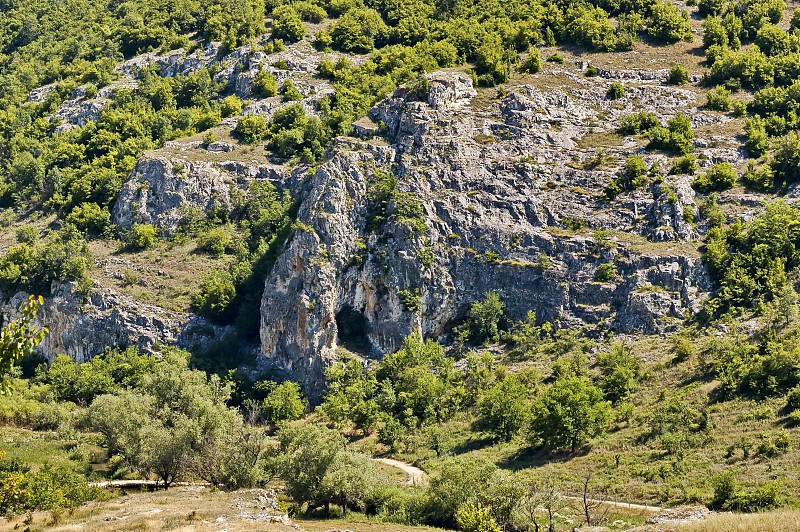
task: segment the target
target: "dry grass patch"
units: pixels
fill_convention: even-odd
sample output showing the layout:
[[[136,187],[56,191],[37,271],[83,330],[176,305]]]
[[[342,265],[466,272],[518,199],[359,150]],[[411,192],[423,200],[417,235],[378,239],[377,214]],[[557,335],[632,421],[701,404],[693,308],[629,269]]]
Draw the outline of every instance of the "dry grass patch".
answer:
[[[702,520],[677,527],[676,530],[683,532],[751,532],[755,531],[764,532],[785,532],[800,531],[800,510],[788,509],[755,514],[717,514]]]

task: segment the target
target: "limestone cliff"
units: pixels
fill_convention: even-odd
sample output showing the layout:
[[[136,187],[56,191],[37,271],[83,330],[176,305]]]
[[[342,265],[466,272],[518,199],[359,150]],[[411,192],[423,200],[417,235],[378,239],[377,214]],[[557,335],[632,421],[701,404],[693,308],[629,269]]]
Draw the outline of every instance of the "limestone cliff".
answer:
[[[696,311],[710,284],[697,253],[680,252],[681,242],[698,237],[683,213],[696,208],[688,176],[666,176],[663,182],[610,202],[601,193],[620,166],[593,168],[589,161],[597,157],[597,149],[581,140],[616,128],[621,115],[642,108],[656,111],[664,120],[693,103],[694,93],[661,85],[633,90],[620,103],[603,100],[604,82],[565,75],[561,88],[545,90],[532,84],[512,87],[504,98],[479,97],[466,74],[454,72],[430,74],[426,92],[402,88],[370,111],[371,121],[359,121],[357,131],[363,139],[340,138],[330,149],[323,165],[313,174],[298,214],[299,229],[277,262],[266,283],[262,304],[261,349],[267,360],[293,378],[302,381],[312,393],[322,385],[322,370],[336,355],[337,344],[356,342],[366,355],[377,357],[398,348],[403,337],[414,331],[437,338],[490,290],[500,293],[511,319],[523,319],[528,310],[563,327],[583,324],[625,332],[662,332],[676,327],[684,317]],[[387,171],[396,176],[400,197],[414,198],[422,209],[422,228],[400,215],[398,201],[389,201],[386,223],[374,228],[370,191],[378,175]],[[594,281],[599,265],[613,263],[617,276],[606,282]],[[623,143],[604,154],[623,156],[641,151],[639,146]],[[692,116],[696,125],[711,119],[701,112]],[[589,232],[568,230],[576,224],[587,224]],[[649,153],[644,156],[650,164],[664,156]],[[722,149],[712,155],[722,159],[728,154]]]

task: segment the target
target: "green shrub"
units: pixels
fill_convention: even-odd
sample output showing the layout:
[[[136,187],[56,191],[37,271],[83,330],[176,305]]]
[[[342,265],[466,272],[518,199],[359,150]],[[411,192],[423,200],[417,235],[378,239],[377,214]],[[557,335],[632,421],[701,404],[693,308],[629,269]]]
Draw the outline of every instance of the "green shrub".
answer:
[[[220,105],[220,111],[223,118],[226,118],[240,114],[243,107],[241,99],[235,95],[230,95],[221,100]],[[256,78],[258,78],[257,74]]]
[[[265,119],[259,115],[245,115],[240,117],[233,132],[241,141],[250,144],[263,140],[267,133],[267,124]]]
[[[607,91],[606,95],[607,99],[612,100],[616,100],[621,98],[624,96],[625,92],[623,85],[619,82],[613,82]]]
[[[229,227],[216,227],[209,230],[199,237],[197,244],[197,250],[208,253],[213,255],[220,256],[227,252],[230,253],[236,250],[236,236]]]
[[[236,294],[236,288],[230,275],[226,272],[216,270],[212,270],[202,281],[199,291],[192,295],[192,306],[197,312],[215,320],[224,320],[229,314],[231,304]]]
[[[542,65],[542,59],[540,51],[536,48],[530,48],[528,56],[522,65],[521,70],[530,74],[535,74],[541,71]]]
[[[656,127],[660,126],[657,116],[653,113],[641,111],[636,113],[625,115],[620,119],[620,125],[618,129],[619,133],[626,135],[645,133]]]
[[[134,224],[128,233],[126,241],[129,247],[136,250],[146,250],[155,247],[158,242],[158,231],[152,224]]]
[[[555,53],[551,54],[547,59],[547,63],[548,62],[559,64],[563,64],[564,62],[564,58],[559,55]]]
[[[669,172],[670,175],[682,175],[680,174],[692,175],[697,171],[698,167],[695,156],[692,154],[687,154],[675,161]]]
[[[277,81],[273,74],[261,68],[254,78],[253,86],[253,90],[256,96],[265,98],[275,96],[278,92]],[[240,101],[239,112],[234,114],[239,114],[241,111],[241,103]]]
[[[612,281],[616,276],[616,270],[613,263],[604,263],[599,265],[595,273],[594,280],[598,282],[603,282],[603,283]]]
[[[310,163],[322,156],[329,137],[329,132],[318,118],[306,115],[305,109],[299,104],[293,104],[275,112],[268,125],[269,139],[267,147],[280,157],[287,158],[300,155],[306,162]]]
[[[72,225],[66,225],[62,230],[51,232],[34,246],[22,243],[10,246],[0,260],[0,285],[7,290],[25,290],[35,293],[49,293],[53,281],[77,281],[80,289],[85,289],[90,283],[86,276],[90,261],[88,245],[76,227]]]
[[[325,9],[313,3],[306,1],[300,1],[292,3],[292,6],[297,12],[303,21],[310,22],[316,24],[321,23],[327,16]]]
[[[525,385],[516,376],[508,376],[487,390],[478,403],[478,428],[492,434],[495,438],[509,441],[524,427],[528,419],[529,409],[528,399],[529,393]]]
[[[641,362],[631,350],[620,342],[615,342],[609,351],[601,353],[598,357],[598,363],[602,376],[600,384],[606,398],[616,404],[625,399],[634,391],[641,374]]]
[[[455,516],[456,522],[460,530],[466,532],[501,532],[501,528],[496,522],[491,515],[491,508],[487,507],[483,507],[478,504],[463,503],[459,508]]]
[[[94,203],[84,203],[76,207],[65,217],[65,222],[75,225],[78,229],[86,233],[97,235],[103,235],[111,228],[111,217],[109,212],[106,208],[102,208],[98,205]]]
[[[706,97],[707,101],[706,106],[708,109],[725,112],[730,111],[732,104],[730,98],[730,91],[720,86],[707,92]]]
[[[22,225],[16,229],[15,233],[16,239],[18,243],[25,244],[29,246],[34,245],[37,243],[41,235],[40,229],[32,225]]]
[[[789,411],[793,412],[800,409],[800,385],[799,385],[789,390],[786,396],[786,407]]]
[[[261,411],[267,423],[273,426],[277,426],[282,423],[288,421],[293,421],[301,418],[306,412],[308,408],[308,404],[298,384],[288,381],[280,384],[271,383],[266,389],[268,393],[261,406]]]
[[[680,9],[672,3],[655,3],[651,8],[651,12],[647,26],[647,34],[651,37],[657,40],[667,42],[675,42],[683,40],[691,42],[692,38],[691,26],[688,12]]]
[[[667,83],[671,85],[682,85],[688,83],[689,77],[688,70],[684,66],[680,65],[675,65],[670,71],[667,79]]]
[[[283,96],[283,101],[297,101],[302,100],[303,96],[295,87],[293,83],[290,79],[286,79],[281,87],[280,92]]]
[[[795,183],[800,180],[800,133],[793,131],[780,140],[776,148],[770,164],[772,170],[774,174],[774,181],[777,186],[784,186]]]
[[[372,51],[376,45],[382,44],[388,36],[389,30],[378,12],[368,8],[353,8],[344,13],[334,25],[331,31],[331,37],[335,46],[344,51],[359,53],[366,53]]]
[[[305,34],[305,27],[300,16],[293,6],[287,5],[281,5],[274,9],[272,15],[272,37],[275,39],[281,39],[289,42],[293,42],[301,40]]]
[[[611,410],[610,404],[604,400],[602,391],[591,383],[587,377],[570,376],[559,378],[551,387],[534,405],[532,411],[531,438],[551,449],[569,448],[573,454],[578,446],[587,442],[590,438],[603,433],[610,418]]]
[[[324,29],[320,29],[315,35],[314,40],[314,45],[318,50],[323,51],[329,51],[333,44],[333,39],[328,31]]]
[[[706,193],[713,191],[723,191],[732,188],[736,185],[738,178],[737,173],[730,163],[717,163],[704,174],[696,177],[692,185],[695,190]]]

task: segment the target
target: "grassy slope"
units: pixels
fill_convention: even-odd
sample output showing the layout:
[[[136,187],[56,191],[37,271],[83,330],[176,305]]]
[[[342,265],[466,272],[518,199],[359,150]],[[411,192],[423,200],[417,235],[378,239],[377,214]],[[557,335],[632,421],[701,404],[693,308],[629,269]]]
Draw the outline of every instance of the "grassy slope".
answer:
[[[645,361],[646,377],[633,396],[634,410],[629,421],[614,420],[609,431],[572,455],[565,453],[552,454],[534,449],[521,436],[508,443],[496,443],[483,434],[474,432],[471,427],[474,418],[466,414],[442,426],[445,454],[440,457],[426,447],[424,437],[412,441],[410,445],[396,453],[396,457],[417,464],[434,474],[440,462],[448,456],[468,454],[485,456],[503,468],[518,472],[523,480],[538,484],[547,479],[553,480],[565,494],[580,494],[584,473],[592,471],[594,488],[617,500],[671,505],[696,502],[707,503],[712,495],[711,477],[724,470],[732,470],[744,486],[755,486],[774,479],[780,481],[786,504],[797,504],[800,491],[800,471],[796,466],[800,457],[800,429],[786,426],[786,418],[778,414],[783,405],[783,399],[745,400],[714,402],[716,381],[704,379],[697,359],[675,364],[668,338],[644,337],[631,344],[634,352]],[[652,411],[662,394],[685,393],[689,403],[697,409],[707,406],[710,416],[712,440],[703,446],[686,449],[683,457],[667,454],[657,438],[646,442],[639,440],[649,425]],[[729,458],[728,448],[740,441],[751,443],[754,451],[763,431],[788,430],[792,442],[787,453],[768,459],[751,456],[746,461],[739,449]],[[372,436],[359,441],[358,445],[370,452],[386,451]],[[511,366],[532,365],[540,367],[545,375],[549,361],[539,359]],[[767,419],[752,419],[766,406],[773,412]]]

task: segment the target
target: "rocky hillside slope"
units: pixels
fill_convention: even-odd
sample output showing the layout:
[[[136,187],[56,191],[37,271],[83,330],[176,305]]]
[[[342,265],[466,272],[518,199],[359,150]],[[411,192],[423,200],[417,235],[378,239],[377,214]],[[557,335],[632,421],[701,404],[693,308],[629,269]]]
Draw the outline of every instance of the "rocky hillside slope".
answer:
[[[616,134],[622,116],[643,110],[654,113],[663,124],[681,111],[690,115],[701,167],[720,162],[743,163],[737,144],[720,131],[731,117],[701,109],[697,88],[667,86],[657,71],[600,69],[598,77],[586,77],[587,62],[547,64],[541,73],[517,78],[502,89],[476,89],[468,75],[458,70],[434,72],[415,86],[401,88],[374,107],[354,128],[357,137],[339,137],[329,148],[321,164],[314,167],[287,164],[234,141],[230,135],[239,117],[228,118],[212,131],[221,139],[207,145],[195,138],[174,141],[141,157],[113,208],[113,222],[125,230],[135,223],[150,223],[170,235],[187,212],[230,211],[234,197],[245,192],[251,180],[268,180],[300,201],[294,235],[285,246],[266,280],[261,307],[260,352],[269,367],[305,384],[308,391],[319,390],[323,371],[342,343],[374,358],[397,348],[404,337],[414,331],[440,338],[487,292],[496,291],[505,302],[510,320],[522,320],[529,310],[561,327],[581,326],[624,333],[659,333],[676,329],[683,319],[697,312],[711,285],[697,251],[704,226],[696,224],[698,202],[689,175],[669,175],[610,201],[602,191],[619,174],[626,156],[642,153],[648,166],[671,167],[667,155],[644,150],[643,139]],[[44,348],[48,353],[63,352],[80,359],[92,356],[105,345],[136,344],[148,349],[160,342],[176,342],[188,347],[220,337],[225,331],[199,318],[137,303],[112,291],[101,275],[95,277],[95,293],[82,306],[68,298],[70,287],[58,288],[44,318],[54,334]],[[301,104],[313,114],[321,97],[333,88],[314,73],[320,60],[327,57],[301,41],[272,56],[243,47],[227,56],[212,46],[187,55],[182,51],[141,56],[120,65],[118,86],[135,86],[135,71],[149,65],[159,66],[163,75],[177,75],[215,64],[217,78],[231,82],[239,96],[253,98],[242,113],[269,116],[287,104],[278,97],[256,99],[251,92],[254,72],[264,67],[279,80],[291,79],[304,96]],[[89,100],[78,90],[56,113],[67,126],[95,118],[104,101],[102,93]],[[758,209],[758,200],[733,191],[727,208],[747,216]],[[612,80],[623,80],[625,95],[616,101],[605,97]],[[22,295],[17,294],[5,307],[12,308]]]

